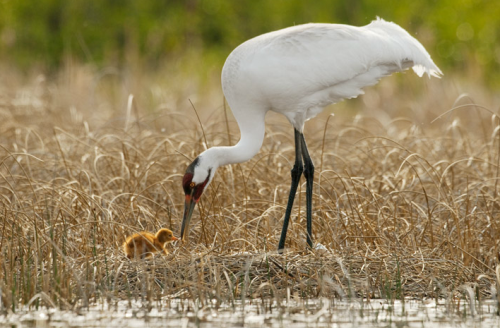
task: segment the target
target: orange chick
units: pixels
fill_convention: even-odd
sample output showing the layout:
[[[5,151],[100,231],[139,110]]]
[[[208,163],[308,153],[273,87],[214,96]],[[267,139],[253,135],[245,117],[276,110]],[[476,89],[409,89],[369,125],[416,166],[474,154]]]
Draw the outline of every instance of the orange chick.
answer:
[[[138,233],[132,235],[127,238],[123,245],[123,249],[125,253],[129,259],[135,258],[139,258],[143,259],[151,256],[155,253],[160,252],[168,253],[167,249],[165,248],[165,244],[174,241],[178,239],[173,236],[173,232],[170,230],[165,228],[161,228],[155,235],[149,232],[145,231]]]

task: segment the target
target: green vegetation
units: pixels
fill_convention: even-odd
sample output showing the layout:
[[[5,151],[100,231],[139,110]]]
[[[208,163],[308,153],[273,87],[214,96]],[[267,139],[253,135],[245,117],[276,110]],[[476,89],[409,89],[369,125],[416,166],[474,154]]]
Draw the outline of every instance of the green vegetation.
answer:
[[[372,0],[358,1],[323,0],[312,1],[286,0],[267,1],[263,0],[234,1],[220,0],[119,1],[47,0],[33,1],[15,0],[0,0],[0,59],[12,62],[24,69],[37,65],[51,69],[58,68],[67,58],[75,59],[79,62],[121,67],[138,62],[154,70],[168,63],[170,59],[183,57],[189,54],[196,54],[203,64],[208,60],[220,66],[230,51],[237,45],[247,39],[266,32],[296,24],[311,22],[330,22],[363,25],[368,23],[377,16],[396,22],[418,37],[430,52],[442,69],[471,70],[490,81],[495,78],[486,74],[500,64],[500,46],[498,42],[500,30],[500,7],[496,1],[465,0],[417,1],[397,1],[392,2]]]

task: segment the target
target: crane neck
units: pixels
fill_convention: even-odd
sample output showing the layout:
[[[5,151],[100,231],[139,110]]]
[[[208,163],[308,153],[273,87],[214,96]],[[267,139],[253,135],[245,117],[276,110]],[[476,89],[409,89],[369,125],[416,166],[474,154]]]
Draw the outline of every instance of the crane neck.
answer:
[[[232,164],[241,163],[249,160],[258,153],[263,143],[265,132],[265,111],[260,116],[259,113],[250,111],[245,113],[246,115],[238,115],[234,113],[240,128],[241,136],[240,140],[236,145],[232,146],[213,147],[203,152],[200,156],[205,161],[212,163],[214,168],[225,165]]]

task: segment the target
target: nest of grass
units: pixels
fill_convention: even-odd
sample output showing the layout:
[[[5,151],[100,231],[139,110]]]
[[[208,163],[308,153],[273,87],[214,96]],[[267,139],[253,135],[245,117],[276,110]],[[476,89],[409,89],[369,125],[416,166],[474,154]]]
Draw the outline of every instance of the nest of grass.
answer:
[[[102,95],[77,107],[67,105],[73,101],[61,91],[66,86],[36,81],[21,88],[2,86],[0,134],[1,269],[2,310],[43,303],[42,293],[58,307],[73,307],[94,302],[133,299],[161,300],[179,298],[232,302],[246,298],[278,299],[328,297],[337,298],[366,298],[439,297],[473,290],[476,297],[484,297],[497,288],[496,271],[500,230],[498,186],[500,150],[499,117],[492,111],[474,104],[467,98],[459,98],[448,112],[453,101],[443,99],[444,89],[434,88],[421,103],[413,103],[410,113],[400,110],[402,103],[393,103],[385,85],[376,91],[387,106],[384,112],[373,105],[367,115],[335,117],[323,115],[305,128],[309,149],[316,166],[313,202],[313,238],[319,249],[307,250],[305,239],[305,186],[300,185],[289,229],[285,255],[275,253],[286,204],[294,153],[292,128],[283,118],[269,114],[265,142],[259,154],[247,163],[220,168],[195,212],[188,245],[172,245],[171,254],[143,261],[129,261],[120,251],[126,236],[142,230],[155,231],[165,226],[179,233],[184,199],[180,179],[191,160],[207,147],[234,144],[239,138],[238,128],[227,108],[218,105],[212,112],[200,110],[201,129],[191,107],[175,109],[157,100],[156,112],[144,114],[132,98],[116,111],[105,106],[110,100]],[[405,118],[389,119],[387,113]],[[398,99],[413,94],[402,92]],[[338,105],[341,113],[348,105]]]

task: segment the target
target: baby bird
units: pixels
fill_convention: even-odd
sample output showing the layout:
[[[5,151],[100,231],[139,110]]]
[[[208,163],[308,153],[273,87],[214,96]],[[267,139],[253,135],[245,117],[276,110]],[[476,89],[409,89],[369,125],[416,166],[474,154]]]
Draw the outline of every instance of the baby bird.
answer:
[[[179,239],[173,236],[173,232],[170,230],[165,228],[161,228],[155,235],[149,232],[145,231],[138,233],[132,235],[127,238],[123,245],[123,249],[125,253],[129,259],[135,258],[139,258],[143,259],[152,256],[154,253],[163,251],[166,254],[168,254],[165,244]]]

